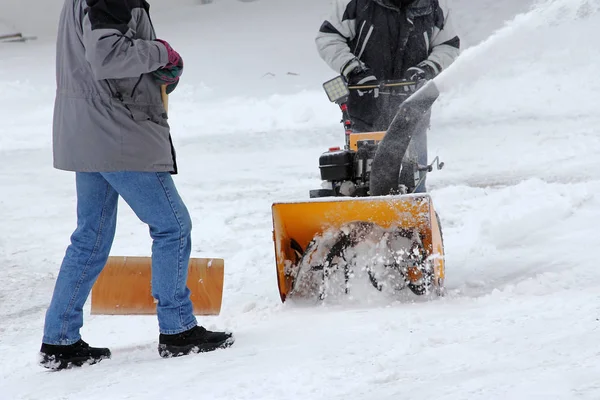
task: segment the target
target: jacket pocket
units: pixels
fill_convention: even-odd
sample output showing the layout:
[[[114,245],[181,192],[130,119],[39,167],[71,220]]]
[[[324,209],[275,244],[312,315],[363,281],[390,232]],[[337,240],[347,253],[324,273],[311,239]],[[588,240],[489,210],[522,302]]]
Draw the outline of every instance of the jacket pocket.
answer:
[[[128,111],[132,119],[138,122],[149,121],[168,128],[167,118],[167,114],[162,103],[160,87],[154,79],[151,74],[145,74],[137,78],[130,78],[114,80],[110,80],[109,83],[113,97],[121,103]]]
[[[108,79],[107,82],[111,90],[113,97],[120,98],[131,98],[135,87],[136,87],[139,78],[125,78],[121,79]]]
[[[155,105],[138,104],[128,103],[123,103],[129,111],[131,115],[132,119],[138,122],[149,121],[168,128],[167,119],[167,114],[164,107]]]

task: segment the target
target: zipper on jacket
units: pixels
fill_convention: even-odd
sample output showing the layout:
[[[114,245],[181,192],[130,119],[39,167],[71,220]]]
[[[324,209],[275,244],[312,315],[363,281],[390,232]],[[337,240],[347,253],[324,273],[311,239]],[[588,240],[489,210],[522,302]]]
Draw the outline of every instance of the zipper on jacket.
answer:
[[[415,27],[414,22],[412,19],[407,17],[408,26],[407,27],[407,32],[406,37],[404,37],[399,47],[405,49],[412,32],[413,31]]]

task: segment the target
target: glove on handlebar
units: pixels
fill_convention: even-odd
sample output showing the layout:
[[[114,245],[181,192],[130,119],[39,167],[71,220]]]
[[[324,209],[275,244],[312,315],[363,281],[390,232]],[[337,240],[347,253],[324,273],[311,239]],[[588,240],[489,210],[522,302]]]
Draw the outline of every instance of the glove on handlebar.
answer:
[[[357,58],[354,58],[342,67],[341,73],[346,79],[347,83],[351,86],[369,85],[377,86],[379,85],[379,81],[368,66]],[[374,89],[357,90],[359,96],[363,96],[366,94],[372,94],[376,98],[379,94],[379,88],[372,88]]]
[[[420,63],[416,66],[408,68],[405,74],[405,78],[417,82],[423,80],[430,80],[434,78],[438,75],[442,68],[436,63],[432,61],[427,60]]]

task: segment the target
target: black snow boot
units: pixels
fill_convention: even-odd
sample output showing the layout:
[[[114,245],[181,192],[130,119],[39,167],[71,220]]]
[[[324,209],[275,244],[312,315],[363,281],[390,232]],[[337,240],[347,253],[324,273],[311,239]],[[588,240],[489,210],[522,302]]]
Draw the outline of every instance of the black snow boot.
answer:
[[[178,334],[170,335],[160,334],[158,347],[159,355],[164,358],[183,356],[192,353],[208,352],[229,347],[234,343],[234,338],[231,333],[221,332],[214,332],[206,330],[204,327],[197,326],[189,330]]]
[[[111,358],[111,351],[107,348],[98,348],[90,347],[84,340],[80,340],[72,345],[56,345],[42,344],[40,352],[39,364],[44,367],[53,370],[61,370],[69,368],[95,364],[102,360]]]

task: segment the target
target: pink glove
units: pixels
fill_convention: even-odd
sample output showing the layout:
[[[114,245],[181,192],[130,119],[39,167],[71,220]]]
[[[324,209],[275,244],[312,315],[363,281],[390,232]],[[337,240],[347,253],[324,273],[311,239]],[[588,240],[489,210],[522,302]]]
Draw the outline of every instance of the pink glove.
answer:
[[[163,68],[168,69],[170,69],[174,67],[182,67],[183,65],[183,61],[181,57],[178,52],[177,52],[171,47],[169,43],[165,41],[160,39],[155,40],[161,43],[166,47],[168,54],[168,64]]]

